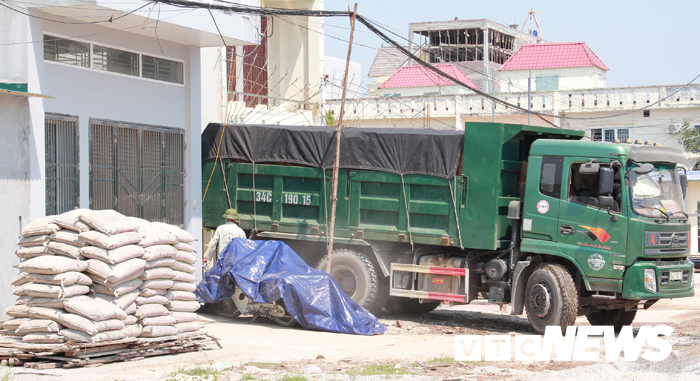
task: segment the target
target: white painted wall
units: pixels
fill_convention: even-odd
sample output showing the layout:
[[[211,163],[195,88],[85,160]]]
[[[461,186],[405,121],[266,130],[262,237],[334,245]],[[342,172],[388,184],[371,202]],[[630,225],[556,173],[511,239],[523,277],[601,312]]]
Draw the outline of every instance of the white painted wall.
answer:
[[[568,90],[600,88],[606,87],[606,71],[596,66],[588,67],[561,68],[545,69],[532,69],[531,86],[532,91],[536,91],[536,77],[555,76],[559,76],[559,90],[564,91]],[[502,92],[520,92],[527,91],[528,83],[529,70],[507,70],[500,72],[500,88]]]
[[[3,260],[3,264],[0,268],[0,316],[4,316],[5,310],[14,304],[16,297],[11,292],[15,289],[9,285],[13,278],[18,274],[18,270],[12,267],[20,262],[14,253],[18,248],[17,243],[20,232],[20,219],[23,226],[30,220],[30,160],[37,160],[37,154],[30,146],[30,137],[29,103],[27,98],[4,94],[0,94],[0,151],[5,159],[0,161],[0,213],[3,217],[0,221],[0,250]]]
[[[414,87],[394,88],[388,88],[378,89],[380,96],[387,97],[397,94],[401,96],[419,96],[446,95],[469,94],[474,92],[458,85],[449,85],[447,86]]]

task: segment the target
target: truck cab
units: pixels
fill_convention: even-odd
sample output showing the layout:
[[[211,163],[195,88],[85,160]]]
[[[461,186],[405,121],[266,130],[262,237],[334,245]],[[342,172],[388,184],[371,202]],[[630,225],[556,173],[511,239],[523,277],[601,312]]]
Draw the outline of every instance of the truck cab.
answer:
[[[521,257],[537,258],[541,261],[560,265],[570,274],[578,294],[577,315],[586,315],[593,324],[626,325],[632,322],[638,307],[647,308],[660,299],[693,296],[692,263],[688,260],[690,236],[684,196],[685,176],[678,173],[676,163],[685,162],[683,155],[677,150],[651,145],[554,140],[538,140],[531,146],[525,195],[522,207]],[[551,291],[551,287],[563,287],[543,281],[525,285],[524,303],[530,318],[541,327],[554,323],[551,319],[554,305],[562,301],[561,296]]]

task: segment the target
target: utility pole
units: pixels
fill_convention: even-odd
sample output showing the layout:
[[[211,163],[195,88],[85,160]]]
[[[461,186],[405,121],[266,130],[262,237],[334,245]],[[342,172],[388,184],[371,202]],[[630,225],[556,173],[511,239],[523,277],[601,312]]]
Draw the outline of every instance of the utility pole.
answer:
[[[528,106],[528,125],[531,125],[531,77],[532,71],[530,67],[529,71],[528,82],[528,100],[527,98]]]
[[[328,242],[327,263],[325,271],[330,274],[332,256],[337,200],[337,195],[339,168],[341,133],[342,128],[347,90],[347,82],[353,41],[358,4],[355,3],[353,12],[350,18],[351,25],[351,29],[349,41],[349,45],[343,82],[343,88],[341,106],[340,112],[336,127],[336,147],[331,184],[331,209],[330,224],[328,234],[329,238]],[[347,9],[350,10],[350,5]]]

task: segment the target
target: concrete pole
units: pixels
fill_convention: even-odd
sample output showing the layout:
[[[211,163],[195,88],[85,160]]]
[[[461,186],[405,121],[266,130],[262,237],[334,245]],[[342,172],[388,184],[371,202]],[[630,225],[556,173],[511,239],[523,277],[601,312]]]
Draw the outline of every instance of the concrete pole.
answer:
[[[531,123],[531,112],[530,114],[531,108],[531,73],[532,75],[531,68],[529,69],[528,84],[528,95],[527,99],[528,117],[528,125],[532,124]]]

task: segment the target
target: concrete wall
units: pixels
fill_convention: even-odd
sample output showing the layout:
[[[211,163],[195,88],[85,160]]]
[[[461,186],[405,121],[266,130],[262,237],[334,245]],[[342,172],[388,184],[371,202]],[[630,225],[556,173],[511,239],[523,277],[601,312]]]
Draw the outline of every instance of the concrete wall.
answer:
[[[532,69],[531,90],[536,91],[536,77],[559,76],[558,80],[559,90],[563,91],[581,89],[589,89],[606,87],[606,71],[596,67],[577,67],[573,68]],[[509,70],[500,72],[499,84],[502,92],[520,92],[527,91],[529,70]]]
[[[458,85],[451,85],[447,86],[416,87],[394,88],[389,88],[379,89],[379,94],[384,97],[391,96],[394,94],[400,94],[400,96],[417,96],[446,95],[469,94],[474,92]]]
[[[0,221],[0,255],[4,263],[0,268],[0,316],[4,316],[5,310],[15,303],[16,298],[12,293],[14,287],[9,286],[13,278],[18,274],[18,270],[11,266],[18,264],[20,260],[13,254],[18,248],[17,243],[21,227],[30,220],[30,160],[37,160],[37,153],[30,148],[30,132],[29,103],[27,98],[15,96],[0,94],[0,151],[5,159],[0,161],[0,213],[3,217]]]

